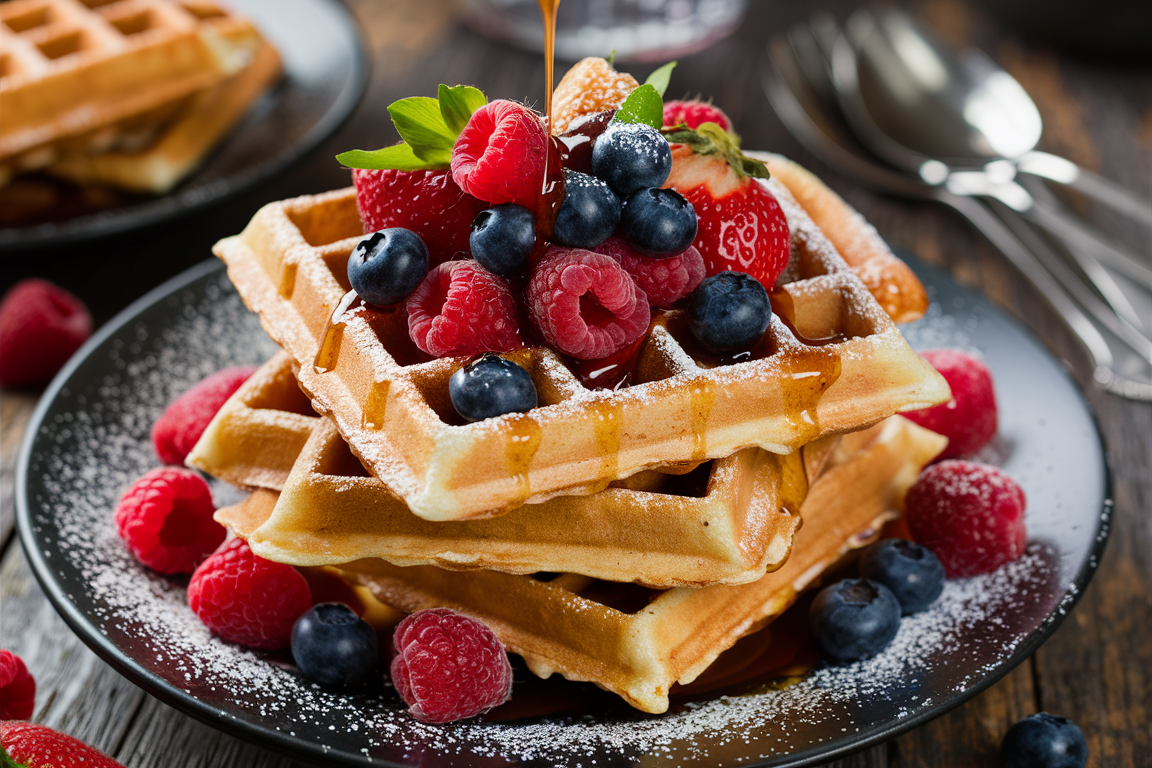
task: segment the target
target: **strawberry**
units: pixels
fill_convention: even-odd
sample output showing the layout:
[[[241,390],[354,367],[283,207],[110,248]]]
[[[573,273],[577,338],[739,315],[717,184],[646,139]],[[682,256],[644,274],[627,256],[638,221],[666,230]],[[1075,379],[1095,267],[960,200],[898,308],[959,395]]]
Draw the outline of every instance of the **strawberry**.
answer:
[[[729,134],[714,123],[704,123],[696,130],[671,131],[666,134],[673,147],[673,168],[664,186],[675,189],[692,203],[698,218],[698,234],[693,244],[703,256],[708,277],[727,270],[744,272],[758,279],[769,292],[790,258],[790,232],[784,213],[775,197],[756,178],[767,178],[768,174],[764,165],[743,155]]]
[[[616,109],[639,84],[635,78],[626,73],[616,71],[604,58],[588,57],[575,64],[564,76],[553,93],[551,133],[558,135],[570,131],[581,117]]]
[[[448,170],[376,170],[354,169],[352,175],[357,191],[357,204],[366,233],[390,227],[403,227],[419,235],[429,250],[431,267],[450,260],[458,253],[468,253],[470,227],[477,214],[489,206],[461,190]]]
[[[665,127],[674,127],[685,123],[688,128],[696,130],[702,123],[711,122],[716,124],[726,131],[732,131],[732,124],[730,118],[721,110],[710,103],[698,100],[672,100],[663,103],[663,123]]]
[[[71,737],[41,725],[16,721],[0,722],[0,744],[9,757],[18,765],[28,768],[124,768],[121,763]]]

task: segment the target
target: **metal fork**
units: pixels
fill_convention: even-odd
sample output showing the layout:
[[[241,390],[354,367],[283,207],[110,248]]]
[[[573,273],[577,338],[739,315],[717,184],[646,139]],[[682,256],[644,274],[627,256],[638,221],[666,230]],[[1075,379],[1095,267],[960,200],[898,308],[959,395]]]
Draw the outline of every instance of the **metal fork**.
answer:
[[[943,187],[929,185],[917,178],[881,165],[853,138],[837,108],[831,82],[822,82],[827,73],[811,33],[805,26],[791,29],[788,38],[777,36],[768,43],[769,63],[763,68],[762,79],[768,98],[790,132],[814,155],[869,186],[892,195],[944,203],[966,217],[1029,280],[1066,323],[1094,362],[1093,378],[1103,389],[1131,399],[1152,400],[1152,350],[1135,350],[1132,344],[1085,314],[1071,294],[1053,276],[1046,265],[1060,264],[1068,270],[1058,255],[1032,231],[1027,244],[1021,238],[1022,230],[1005,223],[1014,214],[1007,208],[995,212],[975,198],[956,194]],[[1084,285],[1083,300],[1100,302]],[[1122,352],[1125,370],[1119,369],[1116,351]]]

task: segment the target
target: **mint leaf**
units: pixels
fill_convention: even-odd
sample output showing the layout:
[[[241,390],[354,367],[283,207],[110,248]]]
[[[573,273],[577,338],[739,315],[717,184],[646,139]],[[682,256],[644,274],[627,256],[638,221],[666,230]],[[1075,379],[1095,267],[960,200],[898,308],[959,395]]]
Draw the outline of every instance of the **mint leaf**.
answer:
[[[476,88],[469,86],[460,85],[453,87],[441,84],[438,90],[439,109],[443,120],[448,130],[458,137],[475,111],[487,104],[487,100],[483,92]]]
[[[399,135],[411,148],[416,157],[432,163],[450,163],[452,149],[457,135],[449,129],[441,112],[438,100],[430,97],[411,97],[395,102],[387,107]]]
[[[661,97],[663,97],[670,82],[672,70],[677,66],[678,61],[672,61],[660,67],[650,74],[645,83],[653,86]]]
[[[659,131],[663,126],[663,102],[660,94],[653,85],[646,83],[633,90],[625,100],[616,113],[614,120],[625,123],[642,123],[647,124]]]
[[[610,67],[614,67],[614,61],[616,53],[616,49],[613,49],[610,54],[606,59],[607,62]]]
[[[449,168],[450,154],[445,162],[430,162],[416,156],[409,145],[401,143],[374,151],[356,150],[347,151],[338,155],[336,159],[345,167],[362,169],[411,171],[422,170],[443,170]]]

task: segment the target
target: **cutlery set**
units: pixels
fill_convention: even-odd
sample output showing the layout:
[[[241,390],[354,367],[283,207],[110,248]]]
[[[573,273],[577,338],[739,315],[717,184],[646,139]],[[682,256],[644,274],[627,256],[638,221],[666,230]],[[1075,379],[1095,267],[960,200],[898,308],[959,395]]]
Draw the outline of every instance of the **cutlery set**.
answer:
[[[1146,257],[1117,242],[1074,213],[1047,187],[1051,183],[1067,186],[1152,230],[1152,202],[1063,158],[1036,150],[1043,129],[1038,109],[1018,82],[978,50],[953,53],[903,11],[860,9],[842,27],[829,14],[819,14],[770,41],[763,81],[769,100],[792,135],[824,162],[870,187],[897,196],[945,203],[966,218],[1032,283],[1063,318],[1092,360],[1094,381],[1103,389],[1128,398],[1152,401],[1152,269]]]

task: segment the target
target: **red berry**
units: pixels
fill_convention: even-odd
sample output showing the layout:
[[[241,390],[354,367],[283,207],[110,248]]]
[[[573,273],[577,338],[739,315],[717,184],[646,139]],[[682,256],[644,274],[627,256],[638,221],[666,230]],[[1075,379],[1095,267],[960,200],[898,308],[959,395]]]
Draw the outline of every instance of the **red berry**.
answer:
[[[729,270],[747,273],[757,279],[770,292],[791,256],[791,238],[786,216],[774,195],[758,180],[740,174],[723,154],[698,154],[684,145],[673,145],[673,169],[664,186],[674,188],[693,204],[698,222],[697,236],[693,243],[703,257],[708,277]],[[730,145],[725,151],[735,152]]]
[[[188,589],[189,605],[211,631],[226,641],[260,649],[278,650],[289,646],[293,624],[312,604],[309,588],[303,576],[294,567],[257,557],[243,539],[236,538],[228,542],[200,565],[193,574]]]
[[[174,468],[159,468],[149,472],[134,483],[121,499],[115,517],[119,533],[135,557],[144,565],[165,574],[189,573],[219,546],[226,536],[226,529],[213,519],[215,508],[210,491],[205,481],[193,471]]]
[[[932,550],[941,561],[949,578],[972,576],[990,572],[1019,557],[1027,546],[1024,516],[1026,502],[1024,492],[1015,481],[995,467],[961,460],[948,460],[931,466],[923,472],[917,482],[908,492],[905,501],[907,522],[914,540]]]
[[[938,370],[950,386],[953,397],[946,403],[903,415],[920,425],[948,438],[949,442],[940,459],[955,458],[972,454],[984,447],[997,433],[998,411],[990,371],[982,361],[973,356],[957,350],[944,349],[924,352],[921,356]]]
[[[46,280],[28,279],[14,285],[0,300],[0,387],[19,387],[43,384],[50,380],[92,333],[92,320],[90,314],[80,299]]]
[[[357,190],[357,204],[366,233],[393,227],[402,227],[418,234],[429,250],[430,264],[434,266],[467,252],[471,222],[487,205],[461,190],[447,170],[400,171],[354,169],[351,174]]]
[[[523,347],[515,301],[506,282],[474,261],[446,262],[433,269],[407,300],[408,324],[411,339],[423,351],[436,357],[473,354],[486,351],[505,352]]]
[[[535,326],[550,346],[577,359],[588,360],[606,358],[645,335],[651,318],[648,299],[624,269],[609,256],[585,250],[551,247],[530,278],[526,296],[530,316]]]
[[[124,766],[95,749],[71,737],[41,725],[23,722],[2,722],[0,726],[0,744],[15,763],[28,768],[124,768]]]
[[[627,240],[619,235],[614,235],[592,250],[610,256],[618,262],[646,295],[650,305],[656,307],[667,308],[691,294],[705,278],[705,269],[703,257],[693,245],[679,255],[660,259],[647,257],[639,253],[628,244]]]
[[[395,655],[391,664],[392,682],[416,719],[430,723],[443,723],[475,716],[507,701],[512,693],[512,671],[505,650],[493,631],[483,623],[446,608],[419,611],[405,618],[397,627],[394,634]]]
[[[224,369],[206,377],[171,403],[154,425],[151,435],[155,450],[164,463],[182,465],[187,455],[195,445],[215,415],[232,394],[255,372],[256,368],[248,366]]]
[[[25,720],[30,719],[34,711],[36,684],[22,659],[6,650],[0,650],[0,720]]]
[[[522,104],[504,100],[495,100],[475,111],[456,141],[452,154],[451,166],[452,176],[461,188],[472,195],[491,204],[515,203],[534,211],[544,185],[545,160],[549,144],[547,132],[540,116]]]
[[[709,103],[696,100],[681,101],[677,100],[664,102],[663,109],[663,125],[669,127],[685,124],[691,129],[695,129],[705,122],[714,122],[726,131],[731,131],[731,121],[723,111]]]

